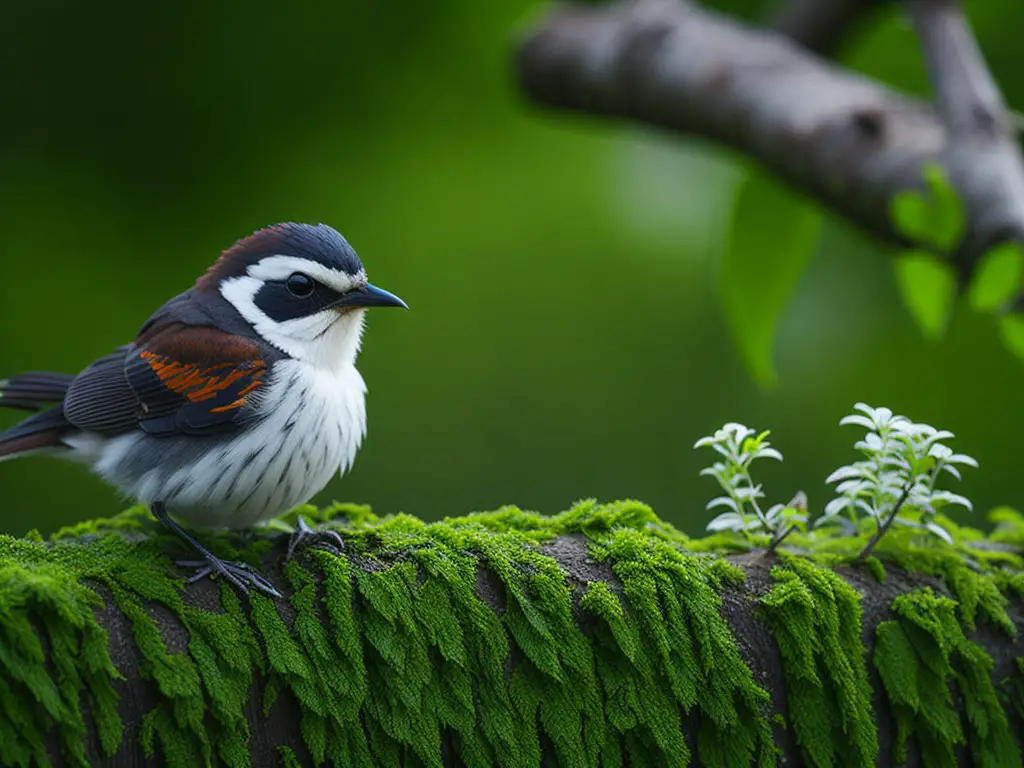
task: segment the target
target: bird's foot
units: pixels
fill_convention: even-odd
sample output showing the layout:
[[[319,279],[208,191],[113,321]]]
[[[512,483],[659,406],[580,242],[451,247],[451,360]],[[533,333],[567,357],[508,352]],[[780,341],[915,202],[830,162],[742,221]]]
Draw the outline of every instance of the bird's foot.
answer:
[[[247,595],[251,586],[261,593],[274,598],[278,598],[282,596],[269,580],[264,577],[253,567],[244,563],[238,563],[222,560],[208,553],[203,560],[187,560],[175,562],[180,567],[198,569],[186,582],[193,583],[207,577],[220,576],[233,584]]]
[[[304,517],[299,515],[297,519],[297,526],[290,539],[285,561],[286,563],[291,560],[300,544],[307,546],[312,543],[309,539],[328,539],[327,548],[337,553],[345,550],[345,545],[343,539],[337,531],[332,529],[312,528],[307,524]]]

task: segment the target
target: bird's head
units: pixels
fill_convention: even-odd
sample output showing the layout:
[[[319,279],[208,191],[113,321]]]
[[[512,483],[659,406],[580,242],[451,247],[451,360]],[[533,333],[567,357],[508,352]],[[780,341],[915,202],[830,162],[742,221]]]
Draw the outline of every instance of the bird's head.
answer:
[[[291,357],[330,369],[354,361],[359,348],[365,311],[369,307],[408,307],[400,298],[369,283],[360,259],[345,239],[330,226],[283,223],[260,230],[224,251],[216,263],[196,282],[195,290],[206,295],[218,294],[267,342]]]

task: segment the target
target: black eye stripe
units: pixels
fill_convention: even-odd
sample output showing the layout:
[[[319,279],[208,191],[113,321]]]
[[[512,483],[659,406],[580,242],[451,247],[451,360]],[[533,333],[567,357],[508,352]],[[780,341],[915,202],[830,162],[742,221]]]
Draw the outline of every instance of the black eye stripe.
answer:
[[[283,322],[316,314],[335,301],[341,295],[336,291],[310,278],[312,284],[310,292],[303,296],[297,296],[288,285],[293,275],[286,280],[265,282],[254,297],[254,302],[259,309],[275,322]]]

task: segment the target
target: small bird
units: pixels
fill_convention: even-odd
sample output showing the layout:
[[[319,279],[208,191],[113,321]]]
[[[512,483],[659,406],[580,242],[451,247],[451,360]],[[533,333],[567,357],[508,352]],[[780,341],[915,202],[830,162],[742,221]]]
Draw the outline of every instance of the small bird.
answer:
[[[309,501],[334,475],[350,468],[366,431],[364,380],[355,366],[367,307],[408,307],[400,298],[369,283],[361,261],[349,243],[330,226],[283,223],[264,228],[235,243],[185,292],[166,302],[142,327],[135,341],[92,363],[77,375],[35,371],[0,381],[0,406],[38,412],[0,434],[0,461],[32,454],[50,454],[83,463],[126,495],[148,506],[153,515],[197,550],[201,558],[177,563],[196,570],[190,581],[218,574],[246,592],[249,586],[278,597],[272,583],[248,565],[221,560],[208,551],[174,519],[200,529],[236,529],[254,526]],[[302,519],[289,549],[312,531]]]

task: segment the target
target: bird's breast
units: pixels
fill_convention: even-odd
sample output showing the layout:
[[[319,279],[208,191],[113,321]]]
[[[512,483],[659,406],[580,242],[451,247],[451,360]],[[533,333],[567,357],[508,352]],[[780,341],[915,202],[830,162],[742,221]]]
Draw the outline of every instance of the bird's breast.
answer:
[[[326,370],[290,359],[276,364],[267,392],[256,405],[255,423],[246,432],[247,456],[259,451],[255,459],[243,462],[239,484],[250,492],[256,489],[252,498],[241,504],[236,490],[233,501],[239,505],[230,527],[243,527],[262,521],[307,502],[337,474],[350,468],[366,432],[365,385],[357,369],[351,365],[339,370]]]
[[[351,467],[366,430],[364,381],[354,365],[328,371],[294,359],[276,362],[261,397],[254,403],[252,418],[243,428],[211,443],[199,438],[176,438],[175,450],[165,441],[137,433],[120,445],[110,445],[95,469],[143,503],[164,502],[171,513],[193,526],[203,528],[245,528],[264,521],[309,501],[336,475]],[[151,454],[152,458],[142,462],[138,457]]]
[[[332,471],[349,469],[366,431],[365,402],[365,384],[354,364],[338,370],[321,369],[296,360],[287,360],[275,364],[267,391],[255,404],[256,425],[251,431],[270,443],[278,440],[282,452],[293,451],[323,454],[327,462],[333,463]]]

